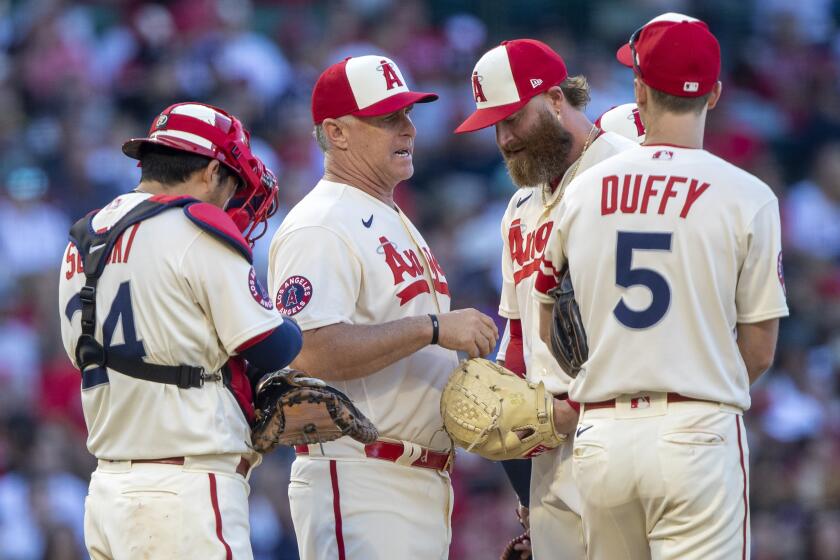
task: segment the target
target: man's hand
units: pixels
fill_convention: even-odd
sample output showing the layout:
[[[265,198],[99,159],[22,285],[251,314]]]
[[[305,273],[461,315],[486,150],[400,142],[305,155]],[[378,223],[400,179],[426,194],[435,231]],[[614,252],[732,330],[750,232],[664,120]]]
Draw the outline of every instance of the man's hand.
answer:
[[[472,358],[488,355],[494,348],[499,336],[498,329],[490,317],[474,309],[470,308],[451,312],[439,315],[439,333],[438,344],[447,349],[464,351]]]
[[[554,399],[553,407],[554,413],[553,417],[556,431],[561,434],[571,434],[576,428],[580,414],[570,406],[566,400]]]

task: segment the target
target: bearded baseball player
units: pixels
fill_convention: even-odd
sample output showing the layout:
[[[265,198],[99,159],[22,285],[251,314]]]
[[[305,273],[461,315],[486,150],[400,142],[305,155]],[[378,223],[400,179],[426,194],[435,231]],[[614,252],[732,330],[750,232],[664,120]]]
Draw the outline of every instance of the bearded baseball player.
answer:
[[[554,290],[567,266],[577,304],[559,309],[578,309],[585,336],[588,352],[570,389],[571,397],[582,405],[573,453],[573,472],[582,496],[588,557],[596,559],[728,560],[749,558],[748,453],[742,414],[750,405],[749,387],[772,363],[780,318],[788,314],[784,293],[778,201],[767,184],[702,149],[705,117],[720,99],[720,46],[704,22],[672,12],[651,21],[634,33],[617,54],[619,61],[633,69],[635,98],[647,132],[643,146],[614,156],[579,175],[567,188],[534,288],[542,306],[544,340],[548,341]]]
[[[477,109],[455,132],[464,133],[495,125],[497,142],[512,180],[519,188],[511,199],[501,225],[504,248],[502,258],[503,284],[499,314],[509,320],[497,360],[512,371],[534,383],[542,382],[555,397],[555,424],[560,425],[577,419],[577,404],[567,399],[570,377],[561,369],[539,336],[539,304],[533,297],[534,280],[566,186],[576,175],[608,157],[638,144],[614,133],[605,132],[588,120],[583,111],[589,99],[588,84],[583,76],[569,77],[564,60],[545,43],[529,39],[519,39],[504,42],[483,55],[476,65],[471,80]],[[503,463],[520,499],[519,516],[526,528],[530,527],[530,541],[535,559],[555,558],[561,549],[565,558],[584,558],[580,511],[580,498],[571,477],[571,444],[567,443],[534,458],[530,463],[516,460]],[[517,549],[527,558],[528,542],[516,544]],[[632,116],[632,107],[623,107],[623,117]],[[639,128],[631,127],[634,137],[644,130],[639,122]],[[622,122],[622,116],[607,119]]]
[[[293,365],[325,379],[348,394],[379,430],[380,440],[366,446],[346,438],[321,445],[298,446],[288,493],[302,559],[439,559],[448,557],[452,495],[449,474],[454,454],[444,429],[439,403],[442,390],[458,361],[456,349],[475,357],[491,352],[499,336],[492,319],[472,309],[450,312],[449,286],[444,272],[423,237],[392,198],[397,184],[412,177],[415,130],[409,114],[414,104],[436,100],[435,94],[410,91],[396,63],[383,56],[351,57],[329,67],[319,78],[312,93],[312,112],[316,138],[325,154],[325,176],[285,219],[271,243],[269,282],[278,310],[296,319],[304,332],[304,349]]]
[[[274,310],[271,299],[257,281],[251,261],[251,245],[264,229],[264,222],[276,207],[277,184],[273,175],[250,151],[248,133],[237,119],[220,109],[197,103],[178,103],[166,109],[154,120],[148,137],[125,142],[123,152],[141,163],[142,175],[138,187],[79,221],[72,229],[60,275],[59,294],[63,345],[74,364],[82,370],[82,403],[88,431],[87,447],[98,460],[85,505],[85,541],[92,559],[131,558],[253,558],[249,538],[248,475],[261,457],[251,449],[249,420],[253,419],[252,384],[236,355],[267,371],[282,368],[294,358],[301,346],[300,328]]]

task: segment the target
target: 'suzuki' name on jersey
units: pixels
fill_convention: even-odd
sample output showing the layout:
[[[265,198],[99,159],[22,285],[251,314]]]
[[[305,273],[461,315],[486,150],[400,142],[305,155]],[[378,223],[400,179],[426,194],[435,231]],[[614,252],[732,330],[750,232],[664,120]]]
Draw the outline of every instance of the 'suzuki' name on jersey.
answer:
[[[424,268],[414,250],[410,248],[403,251],[402,256],[396,248],[396,244],[390,241],[384,236],[379,236],[380,250],[393,275],[394,285],[398,286],[405,281],[405,276],[408,275],[410,281],[408,285],[397,293],[401,307],[415,297],[423,293],[430,293],[429,285],[424,275]],[[448,285],[442,269],[432,253],[426,246],[422,250],[426,260],[429,264],[435,291],[443,295],[449,295]]]
[[[115,241],[113,248],[106,261],[107,264],[114,263],[127,263],[136,233],[141,224],[138,223],[132,226]],[[68,267],[65,273],[65,279],[69,280],[77,273],[82,274],[84,270],[82,259],[73,243],[69,243],[65,256]],[[92,251],[96,249],[96,245],[93,245]],[[127,236],[127,241],[123,240]]]
[[[517,218],[511,224],[508,234],[509,248],[512,262],[519,267],[514,273],[514,284],[518,285],[521,281],[537,271],[549,237],[553,227],[553,221],[548,221],[535,230],[523,235],[524,226],[521,219]]]
[[[692,178],[675,176],[634,174],[621,176],[613,175],[602,178],[601,215],[606,215],[618,212],[629,214],[638,213],[645,214],[654,212],[664,214],[671,199],[678,199],[673,207],[680,207],[680,218],[686,218],[694,203],[711,185]]]

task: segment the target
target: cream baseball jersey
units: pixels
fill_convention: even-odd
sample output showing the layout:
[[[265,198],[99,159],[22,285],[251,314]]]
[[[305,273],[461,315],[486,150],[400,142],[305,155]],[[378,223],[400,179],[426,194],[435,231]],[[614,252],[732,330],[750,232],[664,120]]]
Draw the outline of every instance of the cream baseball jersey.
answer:
[[[120,346],[122,352],[156,364],[201,366],[208,372],[217,372],[240,345],[281,325],[284,319],[274,310],[270,296],[259,285],[253,268],[243,256],[191,222],[180,209],[166,211],[128,228],[114,245],[97,288],[96,338],[107,348]],[[106,368],[90,368],[82,374],[82,403],[89,432],[87,444],[91,453],[100,459],[123,460],[249,452],[250,429],[232,393],[220,382],[208,382],[199,388],[180,389],[176,386],[137,379]],[[80,291],[85,282],[82,261],[74,244],[68,244],[60,274],[59,294],[62,338],[65,349],[75,365],[74,352],[81,332]],[[145,193],[129,193],[116,198],[93,218],[92,225],[97,231],[105,231],[137,205],[151,196]]]
[[[448,312],[450,307],[449,289],[444,273],[422,236],[404,215],[364,192],[348,185],[321,180],[309,194],[290,211],[272,240],[270,255],[269,285],[278,311],[294,317],[303,331],[338,323],[373,325],[417,315]],[[334,383],[336,387],[345,392],[378,428],[382,436],[409,441],[436,449],[448,449],[451,444],[443,430],[439,407],[440,395],[450,373],[457,365],[457,353],[431,344],[374,374],[355,380]]]
[[[556,284],[556,273],[568,261],[589,344],[589,358],[570,388],[571,397],[580,402],[596,402],[639,391],[677,392],[689,397],[727,403],[747,410],[750,404],[748,375],[736,343],[735,324],[757,322],[787,315],[782,269],[782,257],[778,202],[771,189],[755,177],[704,150],[654,144],[628,150],[588,170],[571,183],[561,204],[536,283],[535,296],[546,303],[553,300],[545,293]]]
[[[546,211],[541,195],[541,188],[522,188],[515,193],[508,206],[501,224],[503,243],[502,265],[503,281],[499,314],[507,319],[519,319],[522,325],[523,351],[527,377],[532,382],[543,381],[548,390],[555,394],[566,392],[571,379],[562,370],[539,335],[539,302],[533,298],[534,283],[549,236],[557,219],[558,205]],[[554,196],[562,196],[561,188],[571,179],[570,174],[579,174],[594,165],[624,150],[639,146],[634,142],[614,133],[605,132],[599,135],[583,154],[579,166],[572,165],[555,191]],[[503,358],[506,347],[499,351],[499,358]]]

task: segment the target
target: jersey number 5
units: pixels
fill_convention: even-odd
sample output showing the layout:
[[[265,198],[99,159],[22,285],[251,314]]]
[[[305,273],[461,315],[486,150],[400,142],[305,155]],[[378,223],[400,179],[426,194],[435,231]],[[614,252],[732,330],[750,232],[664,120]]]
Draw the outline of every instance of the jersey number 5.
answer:
[[[142,341],[137,339],[132,306],[132,302],[129,282],[123,282],[119,287],[103,325],[103,340],[106,350],[112,349],[127,357],[141,358],[145,356],[145,348]],[[86,389],[109,381],[105,368],[96,367],[83,372],[83,388]],[[81,311],[81,302],[79,294],[70,299],[65,310],[65,314],[70,321],[77,311]],[[112,342],[118,323],[121,323],[123,343],[115,346]]]
[[[651,304],[645,309],[637,311],[627,306],[622,298],[612,311],[620,324],[633,329],[643,329],[651,327],[660,321],[670,308],[671,291],[667,281],[660,273],[648,268],[632,268],[633,250],[646,250],[671,251],[672,233],[623,232],[619,231],[617,235],[616,264],[616,284],[625,288],[639,285],[647,287],[651,293]]]

